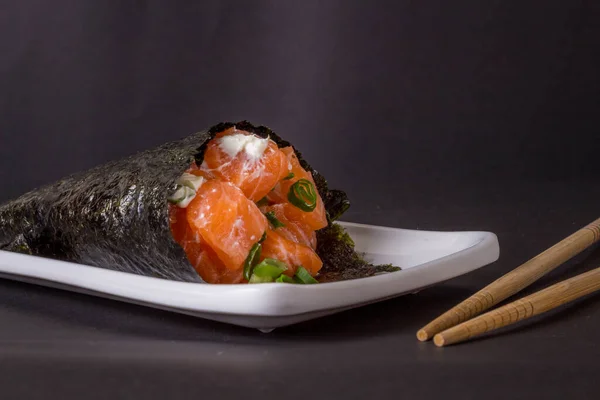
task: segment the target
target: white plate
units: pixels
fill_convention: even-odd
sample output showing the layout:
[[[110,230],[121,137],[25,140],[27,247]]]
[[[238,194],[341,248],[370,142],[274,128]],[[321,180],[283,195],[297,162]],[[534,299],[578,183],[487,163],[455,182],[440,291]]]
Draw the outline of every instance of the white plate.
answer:
[[[499,247],[496,235],[489,232],[436,232],[398,229],[343,222],[356,244],[356,250],[366,254],[367,259],[375,263],[390,263],[402,267],[401,271],[361,279],[313,285],[295,285],[279,283],[244,285],[215,285],[177,282],[8,252],[0,251],[0,276],[7,278],[89,294],[191,315],[199,317],[267,331],[352,308],[413,292],[469,272],[497,260],[499,256]]]

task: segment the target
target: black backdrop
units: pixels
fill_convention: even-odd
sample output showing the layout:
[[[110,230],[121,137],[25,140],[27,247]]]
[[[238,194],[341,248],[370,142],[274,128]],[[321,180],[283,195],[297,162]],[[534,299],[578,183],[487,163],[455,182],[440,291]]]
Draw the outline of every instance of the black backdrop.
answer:
[[[346,189],[355,203],[348,218],[360,212],[428,204],[433,207],[481,201],[503,195],[505,186],[532,181],[598,177],[600,78],[600,31],[598,2],[590,1],[330,1],[65,1],[22,0],[0,2],[0,201],[66,174],[206,128],[219,121],[245,119],[271,127],[292,140],[335,186]],[[435,222],[422,218],[424,225],[434,227]],[[459,194],[466,188],[476,188],[467,195]]]

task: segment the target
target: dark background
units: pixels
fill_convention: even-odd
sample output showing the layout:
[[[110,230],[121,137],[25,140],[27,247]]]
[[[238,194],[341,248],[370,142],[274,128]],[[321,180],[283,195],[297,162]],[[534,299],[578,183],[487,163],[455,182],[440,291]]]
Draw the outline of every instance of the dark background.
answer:
[[[447,349],[417,343],[413,335],[419,327],[449,307],[598,216],[600,192],[600,112],[600,4],[596,1],[197,1],[69,1],[16,0],[0,2],[0,202],[61,176],[181,137],[223,121],[245,120],[267,125],[294,143],[334,186],[346,190],[354,203],[345,220],[416,229],[486,229],[499,234],[502,256],[497,263],[414,296],[408,296],[265,335],[215,323],[8,281],[0,280],[0,382],[15,396],[66,398],[84,392],[88,398],[124,397],[136,390],[148,398],[197,393],[238,397],[256,391],[264,396],[343,396],[449,396],[595,398],[600,305],[590,299],[504,335]],[[597,266],[600,254],[592,249],[562,269],[572,274]],[[530,289],[535,290],[565,276],[557,272]]]

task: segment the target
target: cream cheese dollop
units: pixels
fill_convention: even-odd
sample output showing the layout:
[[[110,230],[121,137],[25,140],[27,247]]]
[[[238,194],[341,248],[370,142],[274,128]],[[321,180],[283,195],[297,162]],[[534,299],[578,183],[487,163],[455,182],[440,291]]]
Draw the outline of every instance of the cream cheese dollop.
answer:
[[[244,151],[248,158],[252,161],[258,161],[262,156],[268,145],[269,139],[267,138],[264,139],[253,135],[247,135],[239,133],[236,134],[225,136],[219,139],[219,146],[229,157],[233,158],[237,156],[240,152]]]

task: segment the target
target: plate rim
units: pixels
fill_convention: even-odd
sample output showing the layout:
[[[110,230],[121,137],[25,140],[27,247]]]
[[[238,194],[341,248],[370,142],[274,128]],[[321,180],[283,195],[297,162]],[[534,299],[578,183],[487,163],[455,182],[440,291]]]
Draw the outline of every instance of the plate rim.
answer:
[[[25,274],[6,270],[0,265],[0,275],[5,278],[80,293],[163,309],[169,309],[175,312],[195,313],[251,317],[290,317],[344,308],[381,301],[389,298],[401,296],[408,292],[419,290],[465,274],[499,260],[500,250],[497,235],[487,231],[435,231],[408,229],[341,221],[341,225],[397,232],[447,234],[480,235],[479,240],[467,247],[439,258],[395,272],[352,280],[324,283],[317,285],[292,285],[281,283],[275,283],[256,285],[214,285],[175,281],[139,275],[92,266],[0,250],[0,256],[4,255],[19,261],[33,257],[43,262],[60,264],[78,268],[86,268],[94,273],[116,278],[120,276],[128,280],[136,281],[143,285],[154,286],[162,284],[165,288],[163,295],[171,291],[177,292],[177,288],[185,289],[185,295],[192,294],[188,300],[178,304],[134,296],[131,291],[126,294],[103,290],[89,285],[83,285],[47,277],[42,277],[33,273]],[[296,305],[292,305],[285,299],[295,296],[305,296],[314,292],[353,291],[364,284],[375,285],[383,283],[389,285],[407,275],[421,274],[429,269],[444,267],[436,264],[443,263],[455,258],[461,258],[477,250],[484,252],[486,247],[491,250],[488,256],[471,266],[449,274],[446,278],[432,281],[423,286],[403,291],[364,298],[360,301],[341,302],[323,307],[309,307],[305,304],[301,312]],[[234,310],[223,309],[219,310],[202,308],[202,302],[193,306],[192,297],[212,296],[211,291],[221,296],[227,296],[233,293],[251,302],[253,307],[246,310],[238,307]],[[200,287],[203,294],[194,296],[188,289]]]

